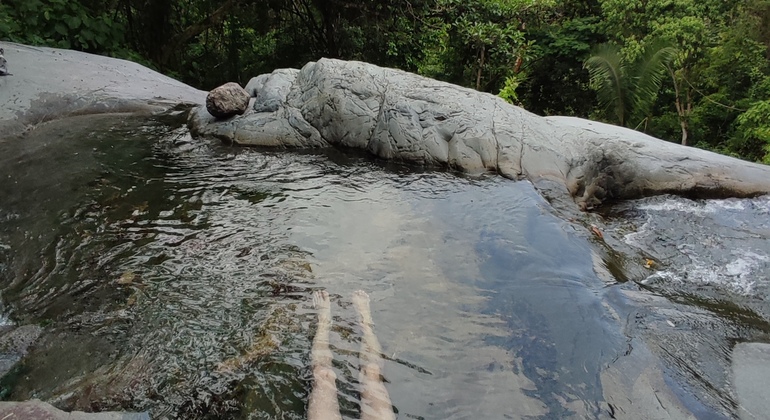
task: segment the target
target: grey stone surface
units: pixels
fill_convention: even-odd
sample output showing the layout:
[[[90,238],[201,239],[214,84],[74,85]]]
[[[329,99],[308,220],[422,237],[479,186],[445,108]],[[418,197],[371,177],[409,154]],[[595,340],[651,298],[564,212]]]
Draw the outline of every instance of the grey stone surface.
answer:
[[[148,420],[151,418],[145,413],[129,413],[107,412],[102,413],[66,412],[60,410],[45,402],[38,400],[31,400],[22,402],[0,402],[0,419],[6,420]]]
[[[738,400],[739,417],[744,420],[754,420],[765,419],[770,416],[770,362],[770,344],[762,343],[739,343],[734,347],[732,355],[732,366],[733,380]]]
[[[195,135],[216,137],[239,145],[300,147],[342,146],[364,149],[381,158],[402,160],[425,165],[450,167],[468,172],[495,171],[509,178],[526,178],[538,185],[567,191],[581,207],[589,208],[608,198],[629,198],[661,193],[689,194],[712,197],[729,196],[751,196],[770,192],[770,167],[666,142],[632,130],[575,118],[559,117],[543,118],[508,104],[498,97],[408,73],[358,62],[324,59],[306,64],[300,71],[281,70],[252,79],[246,89],[256,98],[253,111],[225,122],[218,122],[199,112],[192,113],[188,124]]]
[[[498,97],[400,71],[358,62],[324,59],[307,64],[302,70],[282,69],[253,78],[246,87],[246,96],[255,97],[253,109],[228,120],[218,121],[205,110],[206,93],[195,89],[132,62],[71,51],[0,43],[16,75],[0,79],[0,138],[13,136],[52,120],[75,115],[127,112],[151,113],[169,110],[182,104],[199,105],[190,115],[189,125],[194,135],[215,137],[234,144],[298,148],[338,146],[364,149],[379,157],[432,166],[443,166],[469,172],[494,171],[512,179],[527,178],[543,190],[558,190],[559,196],[571,195],[582,208],[589,208],[609,198],[624,199],[663,192],[714,197],[759,195],[770,192],[770,167],[662,141],[629,129],[568,117],[540,117],[508,104]]]
[[[248,107],[250,99],[250,95],[237,83],[230,82],[216,88],[209,92],[206,99],[206,109],[211,115],[217,118],[227,118],[245,113]]]
[[[284,104],[291,87],[296,79],[299,70],[293,69],[279,69],[268,75],[262,75],[252,79],[247,86],[246,91],[250,93],[252,97],[256,98],[254,108],[255,112],[271,112],[275,111]]]
[[[45,122],[74,115],[132,112],[150,113],[168,110],[182,104],[203,104],[207,92],[200,91],[133,62],[67,50],[28,46],[0,41],[0,46],[5,52],[5,57],[12,66],[13,76],[0,78],[0,139],[19,134]]]

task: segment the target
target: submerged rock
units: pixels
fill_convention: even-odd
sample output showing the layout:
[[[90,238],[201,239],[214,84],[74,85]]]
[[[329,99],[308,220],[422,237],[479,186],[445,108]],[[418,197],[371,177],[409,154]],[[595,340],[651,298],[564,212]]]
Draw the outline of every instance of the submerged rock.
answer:
[[[129,413],[107,412],[102,413],[66,412],[60,410],[45,402],[35,399],[23,402],[0,402],[0,419],[53,420],[149,420],[149,415],[141,413]]]
[[[206,109],[211,115],[217,118],[227,118],[245,113],[248,107],[250,99],[250,96],[239,84],[230,82],[218,87],[209,92],[206,99]]]
[[[0,335],[0,377],[5,375],[28,353],[29,349],[38,339],[43,331],[42,327],[35,325],[23,325]]]
[[[575,118],[541,117],[509,104],[495,96],[401,71],[358,62],[324,59],[306,64],[300,71],[283,69],[253,79],[246,88],[255,98],[254,111],[227,121],[216,121],[200,107],[192,113],[188,124],[195,135],[216,137],[236,144],[257,146],[306,147],[342,146],[366,150],[379,157],[457,169],[467,172],[495,171],[509,178],[527,178],[543,188],[554,188],[569,193],[582,208],[589,208],[609,198],[629,198],[652,194],[673,193],[709,196],[751,196],[770,192],[770,167],[666,142],[629,129]]]

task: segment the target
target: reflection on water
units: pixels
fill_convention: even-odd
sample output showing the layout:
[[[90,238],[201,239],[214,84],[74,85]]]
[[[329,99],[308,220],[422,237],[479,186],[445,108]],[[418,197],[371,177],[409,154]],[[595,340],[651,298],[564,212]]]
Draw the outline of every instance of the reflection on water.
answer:
[[[38,323],[46,330],[29,356],[0,382],[12,399],[41,398],[71,410],[143,409],[160,418],[303,418],[310,387],[309,352],[316,321],[310,302],[311,290],[326,289],[332,296],[332,349],[343,418],[360,417],[357,377],[359,334],[350,294],[360,288],[371,295],[375,329],[383,348],[387,386],[400,418],[602,418],[616,409],[607,405],[602,371],[629,351],[629,330],[618,321],[632,311],[617,313],[606,304],[607,279],[600,280],[594,272],[596,257],[580,226],[559,220],[529,183],[381,166],[366,159],[334,154],[277,153],[192,142],[185,132],[154,125],[138,127],[129,120],[70,142],[53,138],[44,149],[25,144],[0,144],[6,158],[1,175],[14,181],[0,185],[0,263],[5,311],[17,324]],[[625,237],[640,240],[643,228]],[[725,271],[743,269],[728,262]]]

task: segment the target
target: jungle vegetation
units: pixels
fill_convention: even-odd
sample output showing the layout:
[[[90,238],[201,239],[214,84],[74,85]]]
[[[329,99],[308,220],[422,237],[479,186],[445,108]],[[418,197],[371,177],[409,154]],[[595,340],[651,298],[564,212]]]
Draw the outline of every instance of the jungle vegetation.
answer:
[[[674,142],[712,150],[750,160],[770,163],[770,0],[267,0],[3,0],[0,4],[0,36],[2,40],[80,50],[134,60],[200,88],[209,89],[230,80],[245,84],[251,77],[281,67],[301,67],[304,63],[323,57],[359,60],[410,71],[494,94],[539,115],[572,115],[623,125]]]

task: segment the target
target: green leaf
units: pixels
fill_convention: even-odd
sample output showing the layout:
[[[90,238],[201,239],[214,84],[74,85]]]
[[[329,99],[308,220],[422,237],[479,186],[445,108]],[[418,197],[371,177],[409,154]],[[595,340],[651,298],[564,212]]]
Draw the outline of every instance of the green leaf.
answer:
[[[627,72],[626,65],[621,56],[619,46],[612,44],[603,44],[596,47],[591,57],[585,61],[584,68],[588,69],[592,85],[596,90],[600,105],[604,108],[613,108],[613,114],[617,117],[619,125],[626,125],[629,105],[628,101]]]
[[[59,23],[58,23],[54,25],[54,30],[61,35],[65,36],[68,34],[68,30],[67,29],[63,24]]]
[[[66,19],[67,24],[69,28],[74,30],[79,28],[81,24],[81,20],[79,17],[75,16],[71,16]]]

